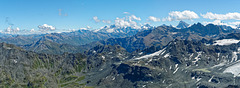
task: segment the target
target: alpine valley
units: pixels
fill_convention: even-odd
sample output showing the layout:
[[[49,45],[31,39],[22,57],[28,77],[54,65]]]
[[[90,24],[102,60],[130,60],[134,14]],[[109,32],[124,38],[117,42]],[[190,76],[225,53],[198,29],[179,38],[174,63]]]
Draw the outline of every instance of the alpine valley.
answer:
[[[22,88],[33,88],[37,87],[56,88],[60,87],[67,88],[71,87],[90,88],[240,88],[240,82],[240,30],[226,25],[218,25],[210,24],[204,25],[200,23],[188,24],[181,20],[176,27],[165,25],[155,27],[148,24],[144,25],[139,28],[129,27],[118,27],[114,25],[102,27],[102,28],[94,30],[80,30],[71,32],[40,34],[20,35],[0,34],[0,88]]]

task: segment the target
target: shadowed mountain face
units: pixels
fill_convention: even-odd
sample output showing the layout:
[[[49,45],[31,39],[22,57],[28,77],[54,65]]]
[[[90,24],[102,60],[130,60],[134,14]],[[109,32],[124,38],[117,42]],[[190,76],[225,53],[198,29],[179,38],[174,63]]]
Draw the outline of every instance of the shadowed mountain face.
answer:
[[[182,29],[186,28],[190,25],[186,23],[187,22],[181,21],[180,21],[178,25],[175,27]]]

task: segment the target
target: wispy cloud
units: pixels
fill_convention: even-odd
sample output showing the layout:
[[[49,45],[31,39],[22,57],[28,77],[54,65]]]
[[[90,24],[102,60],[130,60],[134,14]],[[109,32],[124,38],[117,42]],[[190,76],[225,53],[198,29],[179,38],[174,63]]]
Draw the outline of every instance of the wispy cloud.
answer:
[[[63,9],[58,9],[59,11],[58,15],[61,16],[67,16],[69,15],[62,10]]]
[[[168,17],[164,18],[163,17],[163,21],[168,21],[183,20],[191,20],[199,18],[198,14],[195,13],[195,12],[187,10],[185,10],[181,12],[179,11],[174,11],[170,12]]]

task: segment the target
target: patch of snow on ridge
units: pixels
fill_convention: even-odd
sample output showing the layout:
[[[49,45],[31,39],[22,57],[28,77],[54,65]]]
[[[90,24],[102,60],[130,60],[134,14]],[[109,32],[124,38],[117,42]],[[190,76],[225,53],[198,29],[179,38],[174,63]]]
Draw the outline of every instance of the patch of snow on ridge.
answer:
[[[230,45],[234,43],[238,43],[240,40],[232,39],[221,39],[223,40],[218,40],[214,41],[217,42],[212,45]]]
[[[143,58],[148,58],[162,54],[163,54],[166,48],[163,49],[158,51],[151,54],[145,55],[134,59],[134,60],[145,59]]]
[[[170,56],[170,54],[168,53],[165,55],[163,56],[166,58]]]
[[[237,53],[239,52],[232,52],[232,58],[231,62],[236,61],[237,61],[238,57],[237,59]]]
[[[239,70],[240,66],[240,63],[238,63],[225,69],[223,73],[231,73],[235,75],[233,76],[238,76],[240,72],[240,68]]]
[[[114,32],[114,29],[110,29],[106,30],[108,33],[110,33]]]

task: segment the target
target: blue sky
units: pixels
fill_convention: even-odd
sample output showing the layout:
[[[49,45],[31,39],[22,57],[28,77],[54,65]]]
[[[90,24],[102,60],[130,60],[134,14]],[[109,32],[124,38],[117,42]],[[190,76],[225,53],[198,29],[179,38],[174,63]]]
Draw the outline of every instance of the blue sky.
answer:
[[[200,22],[204,23],[211,22],[219,22],[221,21],[226,23],[233,22],[238,22],[239,18],[228,18],[233,15],[227,13],[234,13],[233,16],[235,17],[239,15],[240,9],[239,5],[240,1],[238,0],[0,0],[0,30],[3,32],[9,28],[8,32],[12,29],[11,31],[18,29],[19,30],[27,32],[33,29],[38,32],[40,30],[45,32],[50,30],[44,30],[45,26],[52,28],[55,32],[60,31],[66,31],[70,29],[74,29],[78,30],[80,28],[87,28],[89,25],[90,30],[97,29],[103,26],[108,25],[114,24],[117,17],[120,19],[129,17],[134,15],[142,20],[133,19],[138,25],[146,23],[150,23],[151,25],[158,26],[164,24],[169,24],[176,25],[179,21],[179,19],[187,22],[191,24],[193,23]],[[199,16],[198,17],[182,18],[178,18],[171,20],[167,20],[163,21],[163,19],[169,17],[169,13],[173,12],[175,11],[182,12],[187,11],[195,13]],[[211,17],[209,14],[204,17],[200,14],[205,14],[208,12],[215,14]],[[152,16],[161,20],[149,20],[149,16]],[[211,18],[217,16],[222,17],[222,19]],[[98,17],[97,22],[92,17]],[[107,21],[111,21],[111,23],[107,23]],[[106,21],[105,23],[101,21]],[[175,13],[175,15],[179,13]]]

